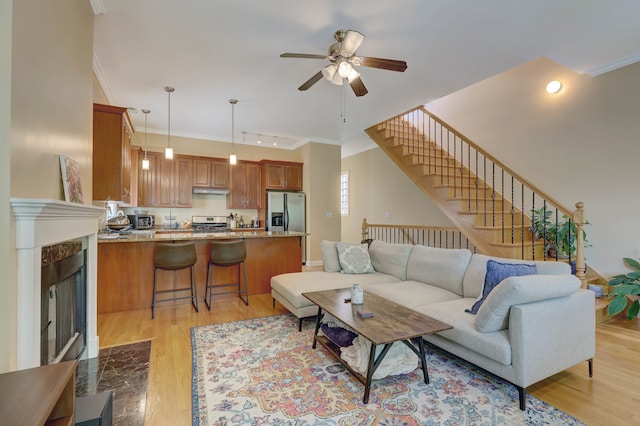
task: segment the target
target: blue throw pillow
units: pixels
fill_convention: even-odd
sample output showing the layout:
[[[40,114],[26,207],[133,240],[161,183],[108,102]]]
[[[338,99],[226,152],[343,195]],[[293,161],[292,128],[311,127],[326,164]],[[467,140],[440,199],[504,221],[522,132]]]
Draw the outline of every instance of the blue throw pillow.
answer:
[[[536,265],[517,263],[512,264],[506,263],[502,263],[488,259],[484,284],[481,296],[476,301],[470,309],[465,309],[465,312],[476,314],[478,310],[489,294],[497,285],[505,279],[512,276],[519,276],[537,274],[537,269]]]

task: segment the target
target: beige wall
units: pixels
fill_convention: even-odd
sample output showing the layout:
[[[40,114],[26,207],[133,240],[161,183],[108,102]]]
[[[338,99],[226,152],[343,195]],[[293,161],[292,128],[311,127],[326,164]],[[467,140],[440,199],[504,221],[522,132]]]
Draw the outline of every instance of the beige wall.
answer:
[[[91,200],[92,173],[91,162],[92,147],[93,47],[93,15],[88,2],[41,2],[34,0],[14,2],[11,110],[12,114],[11,135],[12,144],[11,195],[15,197],[64,199],[60,173],[59,154],[67,154],[79,163],[83,193],[86,200]]]
[[[11,336],[15,334],[15,313],[11,312],[14,308],[16,299],[14,286],[9,285],[15,281],[15,268],[12,262],[15,258],[10,248],[16,246],[11,242],[11,211],[8,201],[10,194],[11,146],[10,141],[11,101],[11,54],[12,32],[12,0],[0,0],[0,199],[4,201],[4,206],[0,211],[0,235],[6,236],[0,239],[0,373],[10,370],[10,346]]]
[[[307,231],[310,235],[307,239],[307,259],[311,265],[320,264],[322,259],[320,248],[320,241],[325,240],[339,241],[341,229],[339,201],[340,157],[340,146],[311,142],[298,149],[304,160],[303,180],[304,190],[306,194],[307,222]]]
[[[376,148],[342,159],[342,171],[348,171],[350,176],[349,188],[350,202],[349,208],[350,212],[349,216],[342,217],[342,230],[341,237],[342,241],[356,242],[361,240],[362,218],[366,218],[368,223],[444,226],[453,226],[447,218],[386,155],[381,149]]]
[[[209,156],[214,157],[227,158],[231,152],[231,144],[229,143],[175,136],[171,134],[171,144],[176,154]],[[240,144],[236,142],[235,150],[238,160],[258,161],[265,159],[287,161],[294,161],[298,162],[302,161],[300,154],[295,150],[262,147],[262,146]],[[167,135],[149,133],[147,136],[147,151],[163,152],[167,144]],[[132,140],[132,145],[143,147],[145,143],[144,132],[144,127],[137,127]]]
[[[628,271],[623,265],[622,257],[640,258],[640,231],[636,212],[640,207],[638,184],[640,177],[638,162],[640,155],[640,62],[596,77],[578,74],[547,59],[541,58],[479,83],[427,105],[429,109],[479,144],[568,208],[573,209],[576,201],[583,201],[590,225],[586,230],[593,247],[586,249],[587,262],[606,276]],[[548,95],[543,89],[551,79],[560,79],[565,87],[556,95]]]
[[[16,287],[15,221],[11,220],[9,197],[64,199],[63,195],[58,154],[67,154],[80,163],[85,203],[91,199],[92,81],[93,17],[89,2],[42,2],[34,0],[0,0],[0,163],[0,195],[6,202],[0,218],[0,233],[5,236],[0,246],[0,270],[9,275],[0,281],[0,372],[16,369],[15,349],[16,317]]]

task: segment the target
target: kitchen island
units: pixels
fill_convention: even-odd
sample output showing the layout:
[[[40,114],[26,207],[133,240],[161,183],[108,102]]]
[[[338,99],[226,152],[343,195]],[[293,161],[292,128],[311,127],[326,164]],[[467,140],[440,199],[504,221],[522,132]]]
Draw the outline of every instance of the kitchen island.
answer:
[[[210,250],[210,241],[217,240],[245,239],[247,257],[245,263],[249,295],[271,293],[270,280],[272,276],[290,272],[300,272],[302,268],[302,238],[308,234],[297,232],[279,232],[244,230],[235,232],[195,233],[186,230],[176,230],[171,232],[155,231],[138,232],[128,235],[98,235],[98,314],[151,308],[154,272],[153,261],[156,243],[165,243],[191,241],[195,242],[197,255],[196,272],[196,286],[199,302],[203,301],[206,285],[206,273]],[[158,289],[166,289],[184,287],[189,281],[189,268],[178,272],[158,271]],[[213,281],[227,283],[236,281],[237,267],[222,268],[214,267]],[[182,302],[176,301],[163,304],[168,305]],[[207,309],[203,302],[199,309]],[[233,295],[225,295],[220,297],[238,297]]]

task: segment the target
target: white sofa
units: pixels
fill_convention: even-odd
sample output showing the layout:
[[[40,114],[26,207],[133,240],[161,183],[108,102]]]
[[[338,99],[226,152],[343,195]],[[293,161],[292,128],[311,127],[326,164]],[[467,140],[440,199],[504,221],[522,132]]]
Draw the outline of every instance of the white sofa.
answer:
[[[271,279],[272,297],[300,319],[316,316],[318,308],[301,294],[305,292],[351,287],[355,283],[360,283],[366,292],[370,292],[452,325],[452,329],[425,336],[425,340],[514,384],[519,391],[520,407],[524,411],[526,403],[526,387],[584,361],[588,361],[590,376],[592,372],[592,360],[595,355],[595,319],[594,292],[580,288],[580,280],[572,275],[568,264],[561,262],[524,261],[491,257],[472,253],[465,249],[440,249],[417,245],[391,244],[375,240],[361,250],[369,259],[374,272],[357,274],[341,272],[342,268],[336,247],[346,248],[340,243],[322,241],[324,271],[301,272],[278,275]],[[489,260],[493,260],[491,267],[491,276],[495,267],[511,267],[515,264],[535,264],[535,274],[509,277],[500,282],[486,297],[475,315],[467,312],[482,294]]]

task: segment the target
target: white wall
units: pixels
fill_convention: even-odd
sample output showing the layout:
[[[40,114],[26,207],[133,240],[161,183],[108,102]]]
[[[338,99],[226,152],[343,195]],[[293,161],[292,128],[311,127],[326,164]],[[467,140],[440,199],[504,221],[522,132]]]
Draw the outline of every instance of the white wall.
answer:
[[[471,86],[427,105],[430,110],[568,208],[574,210],[576,202],[583,201],[590,225],[586,230],[592,247],[586,249],[587,262],[606,276],[628,271],[621,262],[623,257],[640,258],[640,229],[637,212],[640,207],[640,168],[637,163],[640,156],[640,62],[596,77],[578,74],[547,59],[541,58]],[[561,80],[564,86],[560,93],[551,96],[543,90],[551,79]]]

